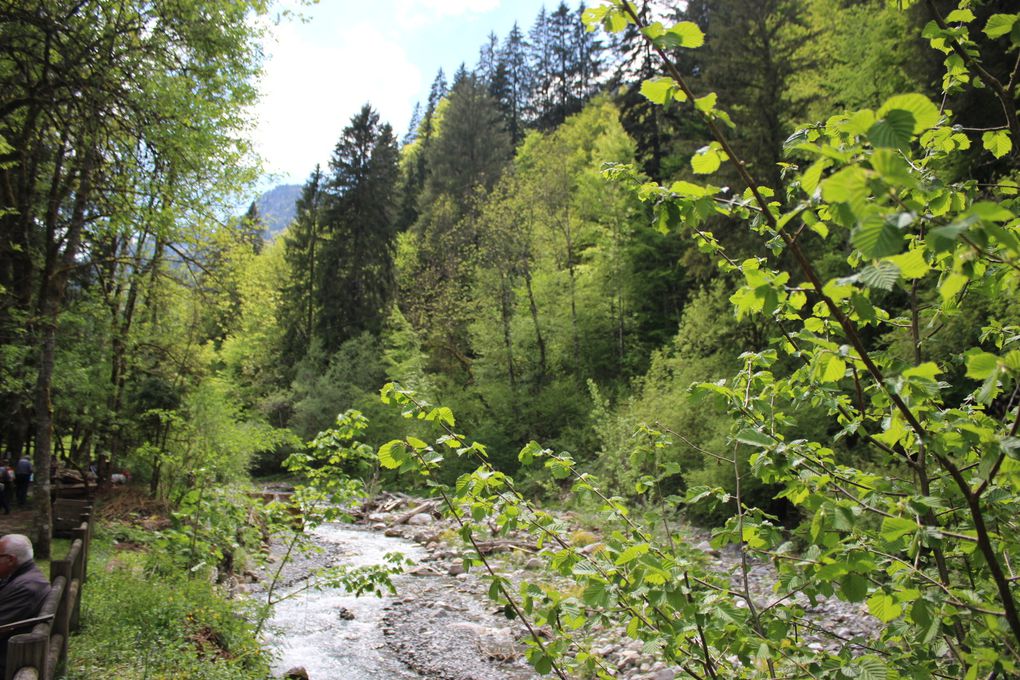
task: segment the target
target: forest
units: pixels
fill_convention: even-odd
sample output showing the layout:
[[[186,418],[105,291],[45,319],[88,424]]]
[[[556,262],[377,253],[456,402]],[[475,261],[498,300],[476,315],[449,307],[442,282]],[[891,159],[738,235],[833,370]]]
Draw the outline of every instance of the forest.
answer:
[[[7,460],[30,454],[36,469],[32,535],[38,556],[50,554],[50,469],[121,471],[172,519],[150,550],[180,549],[161,568],[216,565],[223,574],[259,553],[237,500],[260,479],[300,473],[334,497],[366,497],[385,489],[441,499],[470,550],[479,536],[527,530],[537,537],[550,571],[573,580],[574,588],[512,587],[477,549],[465,560],[491,578],[491,595],[511,617],[529,621],[528,660],[540,674],[609,678],[614,672],[580,642],[587,627],[615,624],[691,678],[1004,678],[1020,676],[1016,562],[1020,559],[1020,146],[1020,14],[1012,0],[614,0],[590,7],[560,4],[480,46],[476,63],[440,71],[404,133],[367,104],[347,122],[326,167],[310,168],[289,227],[269,241],[255,204],[242,216],[233,207],[260,175],[246,132],[262,61],[258,18],[275,11],[266,0],[6,0],[0,16],[0,449]],[[796,644],[804,604],[793,597],[761,610],[746,589],[747,558],[776,564],[779,592],[859,602],[884,625],[877,637],[823,653]],[[715,548],[734,546],[744,558],[744,591],[703,571],[689,546],[674,544],[669,522],[708,528]],[[584,510],[614,529],[600,552],[583,552],[545,508]],[[239,655],[249,670],[217,677],[261,677],[258,655]]]

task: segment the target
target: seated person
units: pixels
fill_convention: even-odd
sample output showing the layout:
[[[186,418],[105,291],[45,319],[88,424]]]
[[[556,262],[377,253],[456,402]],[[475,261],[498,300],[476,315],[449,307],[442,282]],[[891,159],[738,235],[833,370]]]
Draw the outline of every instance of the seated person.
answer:
[[[0,626],[35,617],[51,589],[50,583],[33,561],[34,554],[31,542],[26,536],[18,534],[9,534],[0,538]],[[0,632],[0,662],[6,655],[8,638],[16,632],[26,632],[10,630]]]

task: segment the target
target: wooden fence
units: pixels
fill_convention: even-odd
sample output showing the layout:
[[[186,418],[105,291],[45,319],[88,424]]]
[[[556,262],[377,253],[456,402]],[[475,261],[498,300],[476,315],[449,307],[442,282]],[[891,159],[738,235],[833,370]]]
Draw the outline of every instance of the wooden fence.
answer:
[[[50,574],[52,590],[43,604],[37,617],[24,622],[24,627],[32,626],[30,632],[14,635],[8,640],[4,680],[52,680],[59,666],[66,661],[68,635],[79,627],[81,590],[87,575],[87,564],[91,532],[91,504],[87,501],[77,501],[58,499],[54,506],[54,535],[71,537],[72,542],[65,559],[51,561]]]

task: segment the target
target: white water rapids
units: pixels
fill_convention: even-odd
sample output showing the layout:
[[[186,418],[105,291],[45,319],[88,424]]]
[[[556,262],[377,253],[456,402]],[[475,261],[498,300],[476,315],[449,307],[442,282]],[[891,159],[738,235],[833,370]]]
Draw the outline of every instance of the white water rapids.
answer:
[[[277,677],[292,667],[305,667],[311,680],[393,680],[416,679],[421,677],[395,658],[384,642],[382,621],[385,607],[392,601],[392,597],[377,598],[371,595],[355,598],[339,588],[306,590],[276,605],[265,636],[265,644],[278,655],[272,669]],[[415,543],[346,525],[331,524],[318,527],[314,532],[314,541],[324,547],[328,555],[339,555],[341,562],[351,566],[382,564],[385,553],[398,552],[416,561],[425,555],[424,550]],[[349,620],[340,616],[344,609],[355,616]]]

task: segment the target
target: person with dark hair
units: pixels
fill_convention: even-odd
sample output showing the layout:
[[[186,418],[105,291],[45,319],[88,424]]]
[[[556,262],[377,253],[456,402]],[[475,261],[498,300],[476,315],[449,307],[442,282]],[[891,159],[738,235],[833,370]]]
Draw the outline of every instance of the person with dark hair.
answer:
[[[32,464],[27,455],[23,455],[18,461],[15,468],[15,482],[18,506],[22,507],[26,505],[27,499],[28,488],[32,478],[33,468]]]

